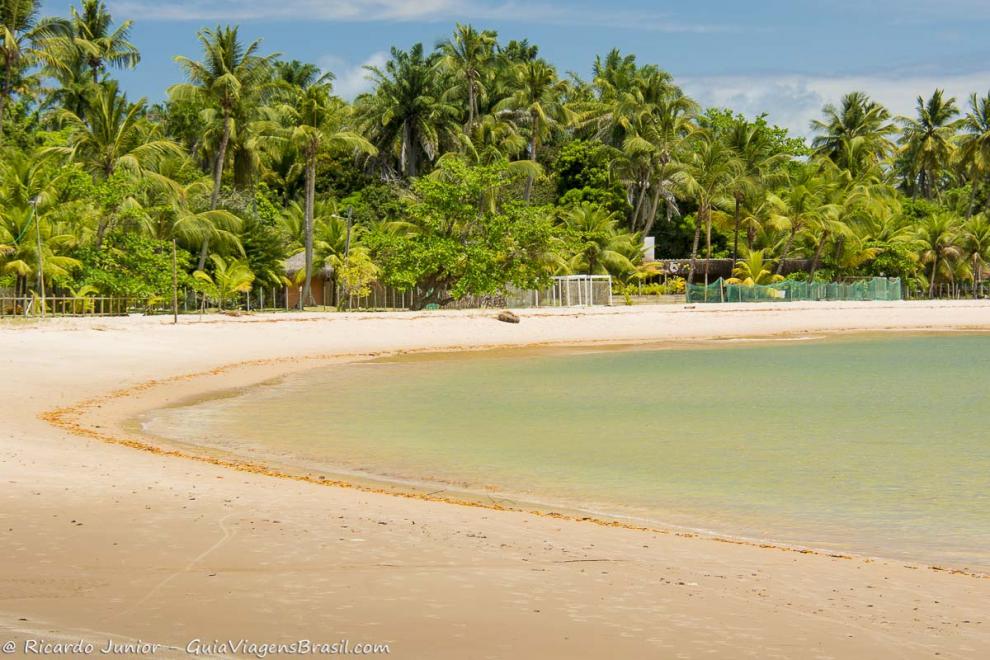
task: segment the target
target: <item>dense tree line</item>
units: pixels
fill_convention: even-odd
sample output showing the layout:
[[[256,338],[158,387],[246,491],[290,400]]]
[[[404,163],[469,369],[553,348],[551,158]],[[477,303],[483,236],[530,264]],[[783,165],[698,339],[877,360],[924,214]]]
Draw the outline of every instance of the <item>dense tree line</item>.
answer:
[[[959,101],[938,90],[918,99],[915,115],[899,118],[861,91],[825,107],[809,143],[759,118],[746,118],[724,108],[700,108],[663,69],[616,50],[595,59],[591,79],[562,74],[527,41],[500,42],[496,33],[458,24],[447,42],[392,51],[387,64],[367,69],[373,88],[349,103],[333,94],[333,74],[246,43],[236,27],[217,26],[199,32],[200,51],[175,58],[186,80],[168,89],[161,104],[127,98],[112,72],[139,65],[140,53],[129,41],[130,21],[116,22],[101,0],[85,0],[66,17],[41,17],[37,0],[1,0],[0,8],[0,286],[28,296],[43,286],[73,295],[161,296],[169,291],[173,240],[177,244],[182,283],[221,301],[257,287],[288,285],[282,261],[297,253],[306,255],[298,281],[308,301],[313,271],[329,266],[340,284],[359,289],[371,281],[456,295],[496,293],[507,285],[538,287],[556,273],[609,273],[622,281],[643,281],[656,273],[642,259],[642,238],[654,235],[660,256],[692,259],[688,279],[696,277],[696,258],[727,257],[738,262],[739,279],[764,280],[780,273],[785,258],[806,258],[809,268],[793,277],[898,276],[934,294],[941,284],[980,283],[990,248],[990,92]]]

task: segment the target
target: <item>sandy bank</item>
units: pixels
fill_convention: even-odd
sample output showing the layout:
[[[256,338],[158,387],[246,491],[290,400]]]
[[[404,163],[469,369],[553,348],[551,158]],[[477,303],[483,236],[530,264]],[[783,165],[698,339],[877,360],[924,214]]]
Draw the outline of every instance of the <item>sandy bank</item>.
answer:
[[[142,397],[106,402],[79,421],[95,433],[129,406],[159,405],[201,389],[229,387],[307,365],[300,357],[560,342],[666,340],[848,331],[990,329],[990,304],[968,301],[953,303],[849,303],[627,308],[524,311],[521,325],[498,324],[490,313],[466,312],[184,318],[177,328],[161,317],[0,324],[0,356],[7,375],[0,388],[6,411],[0,437],[0,629],[20,640],[31,637],[143,638],[181,649],[193,638],[389,642],[396,657],[672,657],[741,657],[979,657],[990,652],[990,581],[885,563],[814,556],[430,502],[274,479],[78,437],[38,419],[43,412],[146,383],[246,362],[254,365],[144,389]]]

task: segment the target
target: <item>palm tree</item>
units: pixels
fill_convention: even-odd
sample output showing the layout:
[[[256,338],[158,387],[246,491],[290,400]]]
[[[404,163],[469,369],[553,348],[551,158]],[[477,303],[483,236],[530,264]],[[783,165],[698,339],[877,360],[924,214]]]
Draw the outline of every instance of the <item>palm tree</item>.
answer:
[[[77,243],[75,235],[61,231],[52,220],[60,212],[59,195],[65,176],[65,171],[51,167],[49,154],[45,152],[27,153],[9,149],[0,160],[0,244],[0,272],[15,277],[15,295],[25,295],[28,290],[28,283],[42,272],[47,280],[65,275],[80,263],[67,253]]]
[[[60,114],[61,122],[71,131],[66,147],[52,147],[51,151],[68,155],[77,159],[100,180],[108,180],[120,169],[152,179],[156,178],[154,173],[145,169],[148,164],[164,156],[182,154],[181,147],[170,140],[155,137],[151,128],[144,116],[146,102],[143,98],[133,104],[128,102],[125,95],[119,91],[116,82],[108,82],[99,86],[84,118],[66,110]],[[96,247],[100,248],[113,216],[112,212],[101,217],[95,240]]]
[[[652,230],[661,201],[665,204],[667,221],[678,212],[677,196],[683,193],[685,185],[684,161],[689,143],[689,137],[695,128],[692,122],[697,106],[693,101],[676,90],[671,90],[651,103],[651,113],[642,115],[622,145],[622,155],[616,159],[613,167],[626,186],[634,203],[630,223],[633,229],[648,235]]]
[[[20,86],[22,74],[29,64],[36,59],[36,49],[46,39],[64,32],[67,24],[62,20],[47,18],[39,18],[39,0],[4,0],[0,5],[0,60],[3,66],[3,74],[0,80],[0,138],[3,137],[6,109],[16,91]]]
[[[221,256],[214,254],[209,256],[214,266],[212,276],[200,268],[192,274],[194,278],[203,283],[206,295],[212,298],[218,302],[219,309],[223,310],[225,302],[231,299],[238,293],[249,293],[256,277],[245,260],[233,260],[227,261]],[[204,296],[204,307],[206,301]]]
[[[479,114],[478,99],[484,92],[481,81],[486,69],[493,61],[497,35],[490,31],[478,31],[470,25],[463,25],[458,23],[452,38],[440,44],[439,48],[443,55],[441,62],[459,77],[466,90],[467,106],[467,127],[472,126]]]
[[[773,273],[774,263],[766,258],[763,250],[754,250],[748,252],[744,258],[736,261],[733,270],[733,277],[725,282],[732,284],[740,284],[745,286],[766,285],[781,281],[785,279],[781,275]]]
[[[71,23],[73,28],[75,45],[82,51],[91,70],[94,81],[99,81],[101,72],[107,67],[122,68],[133,68],[140,62],[140,52],[128,40],[133,21],[127,19],[114,30],[112,17],[102,0],[81,0],[81,12],[71,7]]]
[[[376,87],[375,92],[359,96],[355,102],[361,130],[382,153],[387,153],[397,160],[402,174],[409,178],[419,176],[423,160],[434,161],[439,155],[443,144],[455,144],[458,132],[455,121],[457,109],[446,101],[443,93],[445,82],[437,65],[439,55],[425,56],[422,44],[415,44],[408,52],[393,48],[390,61],[382,68],[372,66],[366,67]]]
[[[920,249],[919,260],[924,265],[931,265],[929,280],[929,298],[934,298],[937,277],[941,274],[952,277],[954,262],[963,253],[957,243],[959,228],[959,218],[949,212],[939,212],[925,218],[916,230],[916,239]]]
[[[81,117],[70,111],[63,111],[59,116],[63,125],[70,131],[67,147],[54,150],[72,155],[86,166],[93,174],[102,179],[108,179],[119,169],[123,168],[138,174],[144,173],[142,168],[157,158],[169,155],[178,156],[182,154],[181,148],[171,140],[155,137],[154,130],[145,117],[147,99],[141,98],[135,103],[129,103],[125,94],[120,91],[116,82],[112,81],[100,85],[86,116]]]
[[[555,67],[542,60],[533,60],[516,65],[515,71],[516,92],[499,104],[499,109],[509,109],[524,113],[529,125],[529,160],[538,162],[538,151],[542,141],[557,123],[562,111],[561,98],[567,87],[566,82],[558,79]],[[527,180],[524,196],[525,201],[530,201],[534,176],[530,175]]]
[[[829,175],[824,162],[813,160],[801,167],[778,194],[771,194],[768,198],[774,208],[775,219],[787,227],[788,235],[781,252],[776,273],[781,274],[785,260],[790,256],[791,248],[800,233],[810,227],[819,227],[821,231],[817,245],[822,246],[827,238],[827,228],[837,208],[829,202],[831,192],[837,181]]]
[[[641,256],[639,235],[619,230],[616,216],[597,205],[585,201],[580,205],[564,211],[561,217],[564,227],[572,234],[576,245],[576,250],[572,257],[567,260],[567,268],[571,273],[590,274],[609,274],[621,276],[635,270],[635,264]]]
[[[758,196],[762,198],[764,189],[786,180],[786,172],[782,166],[789,161],[789,156],[775,151],[765,122],[739,119],[734,121],[724,139],[739,157],[742,165],[742,172],[736,181],[736,186],[732,193],[734,205],[733,222],[733,261],[737,261],[739,249],[739,236],[743,205],[748,197]]]
[[[197,61],[181,56],[175,58],[185,72],[189,82],[172,86],[168,93],[177,100],[191,100],[213,109],[218,113],[221,124],[220,138],[213,161],[213,177],[214,185],[210,203],[211,210],[217,208],[225,163],[232,133],[236,130],[235,119],[243,115],[244,106],[253,103],[265,89],[271,85],[270,68],[275,55],[261,56],[257,54],[260,47],[260,39],[244,47],[239,38],[237,27],[219,27],[215,29],[204,29],[197,35],[203,50],[203,61]]]
[[[990,91],[981,97],[974,93],[969,98],[970,109],[961,122],[962,135],[959,141],[958,158],[969,174],[972,188],[970,204],[967,214],[971,215],[974,208],[977,192],[990,175]]]
[[[292,104],[284,109],[291,130],[290,137],[303,161],[305,176],[305,275],[303,290],[303,300],[312,301],[311,286],[313,264],[314,208],[317,158],[330,149],[348,149],[355,153],[360,152],[373,155],[377,152],[376,148],[361,136],[345,127],[351,110],[344,102],[331,94],[332,87],[329,81],[315,83],[300,91]]]
[[[864,92],[852,92],[842,97],[840,108],[828,103],[823,109],[824,119],[811,121],[811,128],[817,134],[812,141],[812,146],[818,154],[828,157],[841,167],[852,169],[860,164],[847,159],[851,147],[865,159],[874,162],[882,161],[891,151],[893,146],[888,137],[897,130],[891,122],[889,111],[882,105],[872,100]]]
[[[900,119],[902,125],[901,150],[906,162],[908,173],[913,177],[908,188],[916,191],[920,188],[923,195],[928,198],[939,195],[939,180],[943,171],[949,164],[954,148],[954,138],[958,123],[951,120],[960,113],[953,97],[945,100],[943,90],[937,88],[930,99],[926,100],[920,95],[917,99],[917,118],[904,117]]]
[[[686,159],[686,189],[688,194],[696,200],[698,208],[688,281],[693,284],[702,226],[706,227],[706,254],[710,260],[712,252],[711,241],[712,214],[716,207],[725,205],[732,193],[738,186],[739,177],[743,175],[743,165],[735,151],[708,131],[700,131],[695,134],[693,148]]]
[[[971,261],[974,284],[974,298],[978,297],[982,286],[982,276],[990,259],[990,222],[985,214],[979,214],[968,219],[962,228],[961,237],[961,246],[968,254]]]

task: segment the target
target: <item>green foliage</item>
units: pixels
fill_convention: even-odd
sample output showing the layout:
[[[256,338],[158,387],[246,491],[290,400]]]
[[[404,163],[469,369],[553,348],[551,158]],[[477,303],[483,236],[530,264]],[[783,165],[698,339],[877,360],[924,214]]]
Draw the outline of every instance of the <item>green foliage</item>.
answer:
[[[424,304],[443,302],[469,295],[495,294],[510,285],[522,288],[539,288],[549,282],[555,231],[546,211],[501,196],[514,179],[505,164],[469,167],[457,161],[446,161],[438,171],[439,175],[420,179],[414,182],[406,213],[415,230],[403,233],[391,232],[381,226],[372,230],[365,241],[387,284],[403,289],[418,287],[425,292]]]
[[[102,248],[87,246],[79,250],[77,255],[83,265],[66,285],[73,288],[91,286],[103,296],[138,298],[143,299],[158,296],[170,296],[172,289],[172,242],[141,237],[132,232],[117,232],[108,236]],[[193,262],[192,255],[179,248],[177,255],[179,287],[183,288],[193,284],[188,272]]]
[[[604,207],[610,212],[624,217],[633,211],[621,184],[613,179],[610,172],[610,166],[615,157],[614,151],[603,144],[579,140],[568,142],[560,151],[553,166],[556,177],[558,201],[559,206],[572,206],[588,202]]]

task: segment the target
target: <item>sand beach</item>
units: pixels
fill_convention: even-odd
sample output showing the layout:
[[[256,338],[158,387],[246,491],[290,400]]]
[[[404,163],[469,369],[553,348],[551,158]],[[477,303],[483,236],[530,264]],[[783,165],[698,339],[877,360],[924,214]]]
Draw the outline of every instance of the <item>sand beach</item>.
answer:
[[[416,496],[399,497],[370,488],[280,476],[258,466],[214,460],[174,447],[152,447],[124,424],[135,414],[215,391],[248,385],[320,364],[386,353],[579,343],[619,343],[821,335],[832,332],[990,331],[990,305],[983,301],[626,307],[521,311],[519,325],[499,323],[491,311],[220,316],[146,317],[9,321],[0,324],[0,402],[0,644],[11,640],[18,655],[34,640],[52,644],[91,643],[97,652],[109,643],[157,657],[236,656],[222,641],[250,644],[388,644],[389,655],[402,658],[533,657],[981,658],[990,654],[990,578],[870,557],[801,552],[656,529],[646,530]]]

